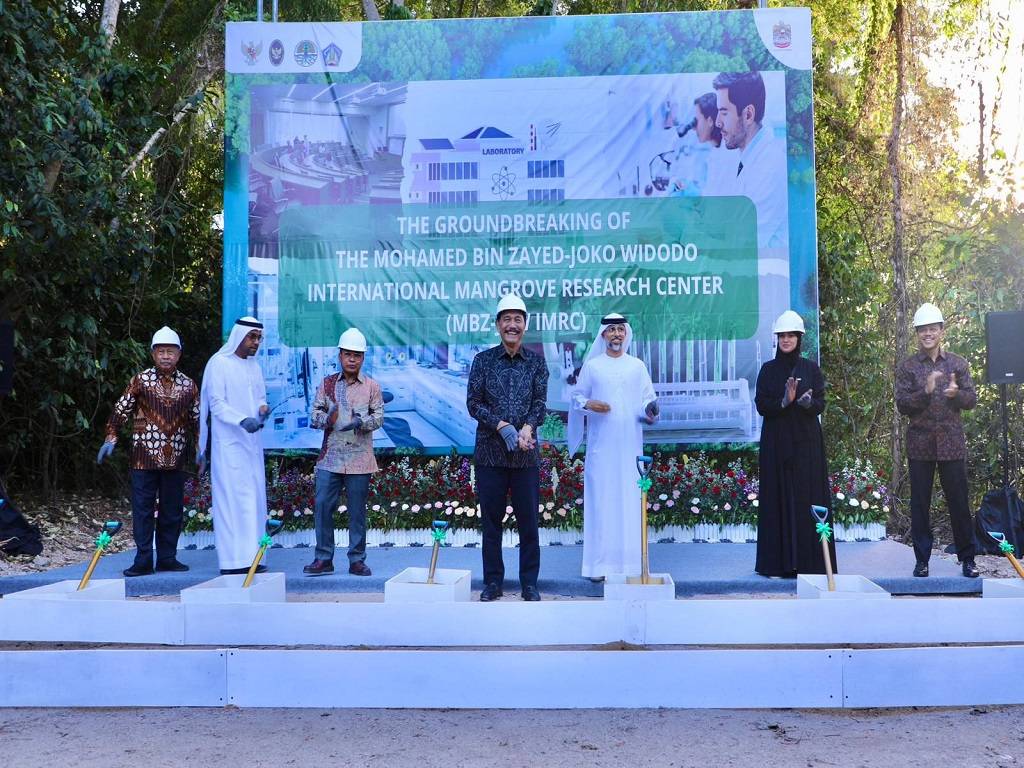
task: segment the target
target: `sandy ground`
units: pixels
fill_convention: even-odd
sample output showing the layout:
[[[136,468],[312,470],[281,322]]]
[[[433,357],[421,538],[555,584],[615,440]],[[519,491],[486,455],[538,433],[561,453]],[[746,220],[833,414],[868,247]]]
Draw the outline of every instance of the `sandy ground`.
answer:
[[[89,768],[209,766],[232,768],[335,765],[391,768],[573,766],[779,767],[846,766],[853,768],[952,767],[956,768],[1007,767],[1024,764],[1024,706],[917,710],[856,710],[852,711],[536,710],[240,710],[234,709],[0,710],[0,763],[11,768],[70,766]]]

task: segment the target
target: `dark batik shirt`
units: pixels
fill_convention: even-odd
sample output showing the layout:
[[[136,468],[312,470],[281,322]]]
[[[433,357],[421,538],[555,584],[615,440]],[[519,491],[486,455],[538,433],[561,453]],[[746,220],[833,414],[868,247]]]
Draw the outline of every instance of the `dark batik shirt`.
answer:
[[[106,441],[116,441],[118,431],[129,418],[133,418],[131,456],[131,468],[143,470],[169,470],[180,469],[184,463],[186,447],[190,437],[197,438],[200,408],[198,388],[191,379],[177,370],[169,376],[160,376],[155,367],[135,375],[114,407],[107,425]]]
[[[962,460],[966,458],[966,442],[960,412],[974,407],[978,400],[966,360],[952,353],[941,351],[934,363],[927,353],[920,352],[904,360],[896,371],[896,404],[900,413],[910,418],[905,440],[908,459],[936,461]],[[925,393],[927,377],[934,371],[939,371],[943,374],[938,380],[932,394]],[[955,397],[949,398],[943,393],[949,383],[951,374],[955,376],[959,391]]]
[[[544,357],[523,347],[512,357],[508,354],[502,344],[476,354],[470,372],[467,395],[467,407],[470,415],[478,421],[473,461],[482,466],[520,468],[539,465],[539,446],[529,451],[516,450],[508,452],[504,440],[497,431],[499,421],[509,422],[518,431],[526,424],[531,424],[535,439],[546,414],[546,398],[549,372]]]

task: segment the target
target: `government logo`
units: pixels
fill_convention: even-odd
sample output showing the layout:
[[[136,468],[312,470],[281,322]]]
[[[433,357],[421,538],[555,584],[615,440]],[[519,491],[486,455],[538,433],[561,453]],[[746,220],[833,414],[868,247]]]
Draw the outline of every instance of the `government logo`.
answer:
[[[268,52],[270,62],[274,67],[278,66],[282,63],[285,53],[284,44],[278,39],[276,39],[271,42]]]
[[[308,40],[303,40],[296,45],[294,52],[294,57],[297,64],[303,67],[310,67],[316,62],[318,51],[316,44]]]
[[[790,24],[780,21],[773,26],[773,43],[776,48],[785,49],[791,47],[792,37],[792,32]]]
[[[340,63],[342,52],[340,48],[333,43],[332,43],[322,49],[322,54],[325,67],[338,67]]]
[[[251,66],[255,65],[262,51],[263,44],[262,41],[258,43],[252,41],[248,42],[241,42],[241,51],[247,64]]]

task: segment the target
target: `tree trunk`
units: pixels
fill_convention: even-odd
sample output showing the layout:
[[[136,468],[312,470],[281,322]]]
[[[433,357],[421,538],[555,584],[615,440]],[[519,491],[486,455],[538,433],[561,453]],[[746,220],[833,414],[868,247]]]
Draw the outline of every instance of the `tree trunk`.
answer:
[[[112,49],[116,34],[117,19],[120,8],[120,0],[104,0],[100,23],[100,31],[105,35],[105,45],[108,52]],[[44,190],[46,194],[52,194],[62,169],[62,159],[54,159],[47,163],[44,169]]]
[[[104,0],[101,16],[100,25],[100,31],[104,34],[106,39],[105,43],[108,51],[112,48],[116,36],[117,20],[120,8],[120,0]]]
[[[378,10],[375,4],[374,0],[362,0],[362,4],[366,21],[379,21],[381,18]]]
[[[979,80],[977,84],[978,91],[979,131],[977,157],[977,175],[980,186],[983,185],[986,179],[985,164],[985,122],[986,114],[985,109],[984,88],[983,83]]]
[[[896,78],[891,131],[887,141],[888,163],[892,194],[891,209],[893,231],[892,236],[891,261],[893,272],[892,302],[894,309],[894,371],[905,356],[907,347],[907,326],[908,300],[904,243],[904,228],[900,148],[906,71],[904,53],[904,6],[902,0],[897,0],[891,29],[895,45]],[[894,395],[891,416],[892,490],[897,495],[903,473],[902,434],[902,420],[895,406]]]

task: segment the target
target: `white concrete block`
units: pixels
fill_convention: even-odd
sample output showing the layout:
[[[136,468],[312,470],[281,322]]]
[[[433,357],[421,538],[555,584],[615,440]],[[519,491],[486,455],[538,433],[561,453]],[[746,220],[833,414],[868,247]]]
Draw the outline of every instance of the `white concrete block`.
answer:
[[[1024,579],[1019,578],[1005,579],[1000,579],[984,578],[982,588],[983,598],[1024,598]]]
[[[241,604],[286,602],[285,574],[281,572],[269,572],[255,575],[252,584],[248,587],[242,587],[246,574],[236,574],[224,575],[181,591],[181,602],[185,604]]]
[[[604,600],[652,601],[651,600],[667,601],[675,600],[675,587],[674,582],[669,574],[655,574],[650,574],[651,584],[642,584],[639,576],[629,576],[622,574],[613,574],[606,577],[604,584]]]
[[[225,706],[226,674],[225,652],[221,650],[189,650],[175,649],[121,650],[93,649],[89,650],[58,650],[0,651],[0,707],[74,707]],[[71,757],[70,764],[80,762]]]
[[[1024,646],[968,646],[963,647],[891,648],[841,651],[844,657],[843,674],[844,707],[956,706],[1014,704],[1024,704],[1024,689],[1015,673],[1024,668]]]
[[[645,613],[643,643],[650,645],[802,645],[983,643],[990,644],[1009,643],[1024,644],[1024,600],[990,600],[956,597],[930,597],[856,600],[743,599],[654,601],[641,604]]]
[[[91,579],[83,590],[78,591],[79,580],[65,580],[46,585],[11,593],[5,595],[3,599],[28,600],[125,600],[125,579]]]
[[[306,645],[391,647],[499,646],[583,645],[641,641],[635,622],[626,622],[625,615],[636,603],[586,600],[527,602],[521,601],[420,603],[340,603],[298,602],[237,605],[186,604],[186,645]]]
[[[798,574],[797,579],[797,597],[803,599],[888,599],[892,596],[881,587],[865,577],[858,575],[834,575],[835,591],[828,591],[827,575],[811,574]]]
[[[7,594],[0,602],[0,641],[27,642],[112,643],[159,645],[181,645],[184,641],[184,609],[177,602],[133,600],[19,599]]]
[[[429,568],[408,567],[385,582],[384,598],[386,603],[469,602],[471,593],[471,571],[456,569],[435,569],[434,583],[427,583]]]
[[[462,650],[408,651],[237,649],[227,652],[228,703],[240,707],[495,708],[711,707],[839,707],[842,703],[842,652],[827,650],[670,650],[654,652],[566,650]],[[267,685],[266,669],[287,670]],[[345,686],[324,685],[323,680],[345,680]]]

